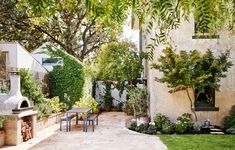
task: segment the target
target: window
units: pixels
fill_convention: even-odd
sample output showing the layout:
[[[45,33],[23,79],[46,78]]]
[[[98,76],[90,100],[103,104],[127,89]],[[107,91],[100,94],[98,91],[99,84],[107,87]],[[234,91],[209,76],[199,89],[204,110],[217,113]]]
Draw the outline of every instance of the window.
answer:
[[[63,61],[62,58],[42,58],[42,65],[48,65],[59,66],[63,65]]]
[[[219,109],[215,107],[215,89],[212,88],[208,86],[205,87],[205,91],[204,93],[200,93],[198,97],[196,98],[195,103],[195,110],[198,111],[216,111]],[[197,95],[197,90],[195,90],[195,94]]]

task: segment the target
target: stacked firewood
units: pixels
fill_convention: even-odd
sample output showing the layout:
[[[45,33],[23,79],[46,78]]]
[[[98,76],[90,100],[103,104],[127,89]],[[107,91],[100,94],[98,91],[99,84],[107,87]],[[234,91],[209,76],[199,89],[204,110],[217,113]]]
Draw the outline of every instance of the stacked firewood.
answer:
[[[32,125],[31,127],[32,123],[32,122],[28,120],[22,120],[21,123],[21,129],[22,137],[24,142],[29,140],[30,139],[34,138],[32,136]]]

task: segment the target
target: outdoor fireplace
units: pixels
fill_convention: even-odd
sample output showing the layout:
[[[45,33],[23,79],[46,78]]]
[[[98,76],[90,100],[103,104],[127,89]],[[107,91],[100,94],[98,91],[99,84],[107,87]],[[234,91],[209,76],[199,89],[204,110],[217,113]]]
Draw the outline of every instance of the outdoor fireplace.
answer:
[[[34,137],[35,137],[36,123],[36,111],[34,111],[30,105],[28,98],[22,96],[21,92],[20,91],[20,77],[19,73],[17,69],[14,69],[16,70],[10,72],[10,92],[7,94],[0,94],[0,115],[3,115],[8,117],[4,123],[5,135],[5,144],[8,145],[17,145]]]

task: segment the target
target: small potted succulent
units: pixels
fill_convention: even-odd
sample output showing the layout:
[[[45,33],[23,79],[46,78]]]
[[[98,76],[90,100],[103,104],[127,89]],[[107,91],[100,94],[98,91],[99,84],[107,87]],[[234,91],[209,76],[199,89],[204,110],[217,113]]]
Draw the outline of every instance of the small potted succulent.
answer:
[[[130,90],[128,94],[129,94],[129,101],[131,104],[133,108],[134,112],[134,116],[137,120],[137,126],[139,126],[141,124],[145,124],[149,123],[148,110],[148,105],[147,94],[147,90],[145,86],[143,87],[137,87]]]
[[[0,116],[0,147],[4,146],[5,142],[5,130],[3,128],[3,123],[5,119],[5,117],[4,116]]]

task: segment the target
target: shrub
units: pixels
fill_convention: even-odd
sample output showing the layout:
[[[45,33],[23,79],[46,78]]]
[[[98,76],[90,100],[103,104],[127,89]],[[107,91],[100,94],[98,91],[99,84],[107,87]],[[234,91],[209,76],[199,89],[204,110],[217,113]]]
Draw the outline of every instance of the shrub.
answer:
[[[157,130],[162,130],[163,126],[163,123],[164,125],[167,121],[167,123],[170,122],[169,118],[164,115],[160,113],[156,114],[156,116],[154,117],[154,121],[155,125],[157,128]]]
[[[60,104],[60,100],[58,96],[56,97],[52,97],[54,98],[48,99],[46,100],[47,104],[52,108],[52,112],[55,113],[57,113],[61,111]]]
[[[234,125],[235,125],[235,117],[231,116],[225,116],[223,120],[223,125],[224,129],[228,129]]]
[[[233,134],[235,134],[235,123],[233,126],[226,130],[226,133]]]
[[[168,120],[169,121],[165,121],[162,125],[162,133],[167,134],[172,134],[174,131],[174,124],[173,124]]]
[[[134,115],[134,111],[132,106],[131,105],[128,100],[124,103],[123,111],[128,115]]]
[[[137,88],[132,88],[128,93],[129,97],[128,101],[129,105],[131,105],[135,114],[133,114],[137,117],[143,117],[147,116],[148,103],[147,100],[147,88],[145,87],[135,87]]]
[[[105,106],[104,104],[104,108],[106,111],[110,111],[112,107],[113,103],[113,98],[111,92],[111,90],[112,84],[108,82],[105,82],[105,95],[103,96],[104,102]]]
[[[75,106],[85,108],[93,108],[93,112],[98,112],[99,111],[98,108],[99,110],[99,105],[97,101],[92,97],[88,97],[87,99],[83,99],[75,103]]]
[[[69,108],[67,104],[62,102],[59,103],[60,107],[60,108],[62,112],[66,112],[68,109]]]
[[[149,124],[148,131],[147,129],[147,134],[149,134],[153,135],[157,134],[157,127],[154,125]]]
[[[137,124],[135,120],[134,122],[132,122],[129,128],[131,130],[135,131],[135,130],[137,126]]]
[[[135,128],[135,131],[142,133],[147,133],[148,128],[148,124],[141,124]]]
[[[223,126],[225,130],[230,128],[235,125],[235,106],[234,104],[231,108],[230,112],[230,116],[225,116],[222,122]]]
[[[32,74],[28,71],[30,70],[24,69],[20,69],[21,85],[21,91],[22,95],[26,97],[32,102],[36,105],[37,104],[42,103],[44,99],[42,92],[39,90],[38,89],[37,85],[37,81],[32,80]]]
[[[49,117],[52,113],[53,109],[49,105],[45,103],[41,103],[41,104],[34,105],[36,106],[34,107],[37,111],[38,112],[37,115],[37,119],[40,119],[44,117]]]
[[[178,133],[183,133],[187,132],[192,131],[193,127],[192,115],[188,113],[184,113],[182,116],[178,117],[175,125],[175,131]]]

